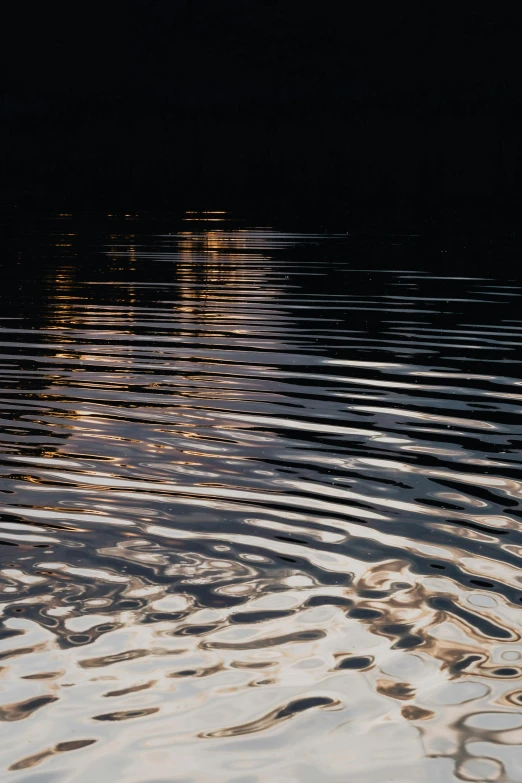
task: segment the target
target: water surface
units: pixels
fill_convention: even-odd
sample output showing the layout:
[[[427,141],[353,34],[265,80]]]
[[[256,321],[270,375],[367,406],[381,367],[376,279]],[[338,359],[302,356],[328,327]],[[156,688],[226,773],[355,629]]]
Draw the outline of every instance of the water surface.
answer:
[[[363,783],[474,780],[522,781],[521,507],[522,375],[521,282],[502,265],[509,246],[487,240],[476,265],[465,236],[451,242],[428,240],[414,231],[291,231],[230,220],[224,213],[187,213],[184,221],[145,221],[132,214],[79,219],[67,214],[28,219],[9,236],[0,302],[1,447],[0,510],[0,702],[2,779],[31,783],[115,780],[130,783],[233,781],[237,783]]]

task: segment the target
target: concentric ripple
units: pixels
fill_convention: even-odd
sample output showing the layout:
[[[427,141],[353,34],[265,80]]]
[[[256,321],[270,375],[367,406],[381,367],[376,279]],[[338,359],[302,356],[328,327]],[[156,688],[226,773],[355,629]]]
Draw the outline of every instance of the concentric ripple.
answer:
[[[0,296],[1,449],[0,454],[0,676],[1,768],[6,780],[149,783],[184,782],[364,783],[472,780],[522,781],[521,503],[522,286],[508,274],[424,265],[416,236],[365,237],[243,228],[222,213],[188,213],[183,230],[158,230],[133,215],[109,217],[95,228],[66,214],[36,223],[14,241],[8,257],[13,274]]]

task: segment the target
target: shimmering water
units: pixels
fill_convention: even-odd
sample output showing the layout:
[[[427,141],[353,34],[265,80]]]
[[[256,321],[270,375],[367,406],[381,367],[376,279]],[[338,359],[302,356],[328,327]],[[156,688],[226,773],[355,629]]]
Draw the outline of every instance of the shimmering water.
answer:
[[[185,222],[150,223],[130,215],[78,220],[68,215],[28,219],[9,238],[0,297],[1,451],[0,508],[0,702],[2,779],[27,783],[117,781],[136,783],[231,781],[235,783],[363,783],[471,780],[522,781],[521,506],[522,286],[502,262],[510,248],[501,242],[477,250],[483,262],[479,269],[464,237],[447,244],[408,232],[294,233],[225,220],[222,214],[188,215]]]

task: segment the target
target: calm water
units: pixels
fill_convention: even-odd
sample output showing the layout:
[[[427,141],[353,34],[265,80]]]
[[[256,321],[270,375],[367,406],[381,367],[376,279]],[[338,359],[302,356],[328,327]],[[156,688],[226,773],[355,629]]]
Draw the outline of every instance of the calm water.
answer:
[[[510,242],[485,239],[472,250],[465,234],[445,240],[411,230],[291,233],[214,215],[188,214],[185,221],[148,222],[132,215],[78,220],[67,215],[28,219],[8,235],[0,302],[1,443],[0,662],[1,779],[30,783],[117,780],[126,783],[259,783],[363,783],[471,780],[522,781],[521,505],[522,286],[505,264]]]

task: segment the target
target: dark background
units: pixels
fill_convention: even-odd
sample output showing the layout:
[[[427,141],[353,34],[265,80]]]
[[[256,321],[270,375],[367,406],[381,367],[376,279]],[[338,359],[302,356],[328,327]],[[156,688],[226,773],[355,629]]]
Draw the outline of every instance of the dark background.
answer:
[[[520,203],[522,192],[520,137],[522,129],[520,31],[515,15],[492,5],[477,11],[419,4],[414,8],[401,4],[302,3],[291,0],[155,0],[105,5],[20,2],[3,9],[4,89],[1,106],[1,193],[6,203],[118,204],[139,207],[170,203],[227,208],[247,203],[345,204],[510,205]]]

